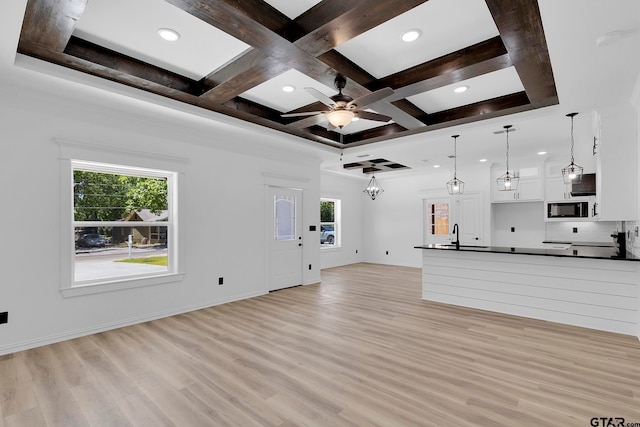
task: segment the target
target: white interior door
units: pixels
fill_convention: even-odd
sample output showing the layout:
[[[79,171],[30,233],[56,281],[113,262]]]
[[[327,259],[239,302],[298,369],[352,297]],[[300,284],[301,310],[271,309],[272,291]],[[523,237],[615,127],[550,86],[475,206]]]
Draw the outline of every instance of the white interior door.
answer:
[[[270,187],[269,210],[271,214],[269,289],[270,291],[294,286],[301,285],[303,280],[302,259],[302,194],[302,190],[276,187]]]
[[[454,222],[451,223],[450,228],[453,229],[453,223],[459,223],[459,233],[460,243],[464,245],[480,245],[483,243],[482,204],[482,195],[479,193],[465,194],[457,196],[454,204],[452,217]],[[455,240],[455,236],[451,237]]]

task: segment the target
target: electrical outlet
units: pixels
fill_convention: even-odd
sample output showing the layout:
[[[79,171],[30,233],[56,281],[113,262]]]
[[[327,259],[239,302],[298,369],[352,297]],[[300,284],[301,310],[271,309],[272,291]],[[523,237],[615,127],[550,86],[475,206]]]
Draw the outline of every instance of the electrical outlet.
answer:
[[[309,264],[308,267],[309,270],[312,270],[312,264]]]
[[[390,254],[389,253],[389,251],[386,251],[386,255]]]
[[[578,233],[578,228],[577,227],[573,227],[573,233]]]
[[[223,277],[219,277],[218,280],[218,285],[223,285]]]
[[[355,253],[358,254],[358,250],[356,248]]]
[[[515,232],[515,227],[510,227],[510,231],[513,232]]]
[[[8,312],[4,312],[0,313],[0,324],[4,324],[8,323]]]

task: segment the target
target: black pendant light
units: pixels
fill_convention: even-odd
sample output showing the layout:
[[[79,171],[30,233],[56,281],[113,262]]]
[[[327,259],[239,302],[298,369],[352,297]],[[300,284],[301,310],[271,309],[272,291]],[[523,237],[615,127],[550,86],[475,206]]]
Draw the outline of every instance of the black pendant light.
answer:
[[[448,189],[448,193],[452,195],[457,194],[463,194],[464,190],[464,182],[457,178],[457,139],[460,135],[453,135],[452,138],[454,138],[454,175],[452,179],[446,183],[447,189]]]
[[[506,173],[496,179],[497,187],[498,191],[514,191],[518,188],[519,179],[517,176],[509,171],[509,131],[512,125],[505,125],[504,127],[506,135]]]
[[[583,167],[580,166],[574,163],[574,125],[573,127],[574,117],[579,113],[575,112],[567,114],[567,117],[570,117],[571,121],[571,158],[570,164],[563,168],[562,171],[563,179],[565,184],[570,184],[574,183],[577,184],[581,183],[582,179],[583,171]]]
[[[384,192],[384,190],[376,179],[374,174],[373,173],[372,177],[367,186],[363,192],[369,196],[372,200],[374,200],[380,195]]]

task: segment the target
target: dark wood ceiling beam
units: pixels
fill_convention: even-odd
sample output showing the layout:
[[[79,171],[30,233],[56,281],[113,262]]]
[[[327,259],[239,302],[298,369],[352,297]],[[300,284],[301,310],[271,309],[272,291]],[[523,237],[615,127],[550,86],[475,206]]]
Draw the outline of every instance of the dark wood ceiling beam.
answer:
[[[557,104],[558,100],[552,68],[537,0],[485,0],[492,15],[501,37],[517,71],[533,107],[537,108],[550,102]]]
[[[349,2],[349,9],[325,24],[316,28],[298,40],[294,44],[313,56],[316,57],[395,17],[400,15],[423,3],[428,0],[404,0],[400,2],[394,2],[386,0],[368,0],[364,2]]]
[[[250,44],[267,55],[282,63],[287,64],[326,85],[331,87],[335,78],[336,71],[309,53],[293,44],[289,43],[286,39],[260,24],[253,21],[239,10],[228,3],[229,0],[210,2],[203,0],[165,0],[198,18]],[[423,123],[388,102],[379,102],[377,107],[380,113],[391,116],[398,123],[407,128],[423,127]],[[347,85],[350,95],[355,98],[370,93],[365,87],[349,79]]]
[[[25,53],[32,57],[39,59],[71,69],[79,71],[142,90],[194,105],[198,105],[199,98],[189,93],[170,87],[166,85],[132,75],[127,72],[120,71],[107,66],[103,66],[87,60],[71,55],[48,49],[39,44],[24,41],[21,45],[20,53]]]
[[[394,101],[478,76],[505,68],[513,65],[500,37],[495,37],[433,60],[415,66],[376,81],[368,87],[373,91],[385,87],[390,87],[394,89],[396,94],[388,99]]]
[[[407,130],[395,123],[392,123],[387,125],[381,126],[355,133],[346,135],[343,142],[346,145],[353,146],[354,143],[361,141],[371,142],[369,140],[376,138],[387,138],[392,135],[398,135],[405,134]]]
[[[141,78],[164,86],[173,89],[190,94],[198,97],[202,91],[201,84],[198,82],[180,75],[127,56],[76,37],[72,36],[64,51],[64,53],[116,71]]]
[[[290,69],[288,65],[277,60],[271,57],[265,56],[261,51],[253,50],[246,56],[240,59],[241,63],[234,72],[232,77],[212,87],[203,93],[202,98],[217,103],[223,103],[240,95],[250,89],[268,80],[277,76]],[[212,80],[225,77],[221,74],[208,76],[204,80],[204,84],[209,87],[213,84]],[[245,59],[249,61],[257,60],[255,63],[247,64],[242,63]],[[225,69],[226,72],[230,71]]]
[[[439,112],[428,115],[424,120],[430,127],[443,124],[448,122],[457,121],[456,124],[467,123],[485,118],[491,114],[509,109],[522,107],[526,109],[532,109],[531,104],[525,92],[518,92],[513,94],[507,95],[492,99],[475,103],[460,107]]]
[[[20,35],[20,46],[23,42],[37,44],[47,49],[54,51],[62,52],[70,38],[75,28],[76,22],[83,14],[88,0],[68,0],[64,1],[56,0],[27,1],[24,21],[23,22],[23,30]]]

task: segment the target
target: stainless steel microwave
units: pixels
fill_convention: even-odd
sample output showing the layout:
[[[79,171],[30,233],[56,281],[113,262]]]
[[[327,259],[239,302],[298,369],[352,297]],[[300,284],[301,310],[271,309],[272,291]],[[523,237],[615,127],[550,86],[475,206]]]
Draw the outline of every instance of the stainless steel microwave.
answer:
[[[569,219],[573,218],[577,219],[584,218],[589,218],[590,212],[589,201],[567,201],[565,202],[551,202],[547,203],[547,219]]]

